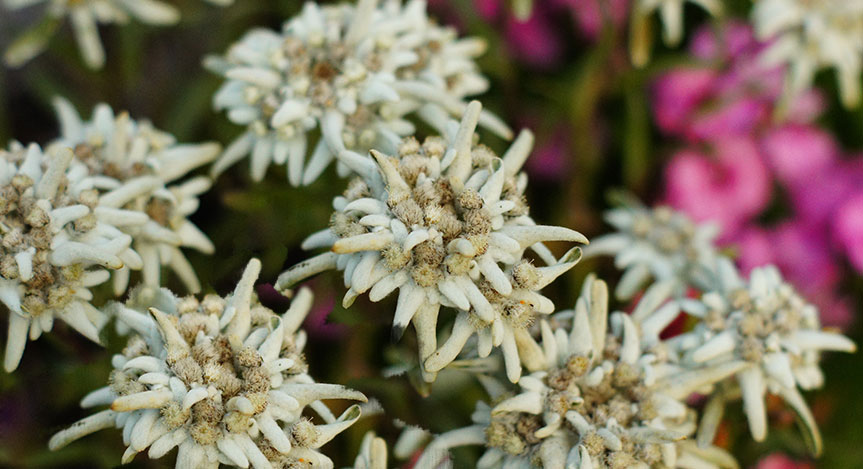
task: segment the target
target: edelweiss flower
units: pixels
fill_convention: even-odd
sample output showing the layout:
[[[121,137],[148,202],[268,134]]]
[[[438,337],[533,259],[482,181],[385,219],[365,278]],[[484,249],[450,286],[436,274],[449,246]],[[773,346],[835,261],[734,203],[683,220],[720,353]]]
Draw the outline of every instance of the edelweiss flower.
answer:
[[[5,0],[6,8],[17,9],[41,3],[46,3],[46,15],[42,22],[23,34],[6,52],[5,60],[8,65],[14,67],[22,65],[43,51],[51,35],[55,32],[63,18],[68,16],[74,30],[79,49],[87,66],[94,69],[102,68],[105,61],[105,52],[98,35],[98,23],[111,23],[126,24],[131,16],[142,22],[154,25],[170,25],[179,21],[179,11],[173,6],[158,0]]]
[[[542,346],[535,344],[534,358],[541,366],[533,373],[522,378],[514,394],[506,385],[489,378],[482,379],[495,404],[479,403],[472,417],[474,425],[442,434],[431,443],[416,466],[434,468],[450,447],[466,445],[485,445],[487,449],[477,464],[478,468],[627,468],[736,468],[737,464],[731,456],[716,447],[698,448],[695,444],[682,440],[695,432],[695,412],[679,399],[669,396],[667,390],[675,384],[661,379],[662,363],[656,363],[659,357],[643,352],[637,326],[627,314],[617,313],[611,318],[617,332],[607,333],[607,289],[604,282],[590,278],[571,316],[571,327],[552,329],[546,320],[541,320]]]
[[[807,390],[823,385],[823,375],[819,367],[820,352],[825,350],[851,352],[856,348],[852,341],[838,333],[821,330],[818,310],[797,294],[791,286],[783,281],[777,269],[771,266],[753,270],[748,281],[742,280],[730,260],[722,258],[718,261],[719,283],[717,290],[703,295],[701,312],[689,311],[702,317],[694,329],[673,339],[674,347],[684,354],[682,363],[692,368],[708,365],[721,365],[736,369],[735,375],[752,435],[758,442],[766,437],[767,423],[764,398],[767,392],[780,396],[799,415],[814,454],[820,453],[821,442],[816,423],[797,387]],[[712,399],[702,423],[702,441],[711,441],[721,418],[724,403],[737,393],[725,382]]]
[[[667,46],[676,46],[682,40],[684,22],[683,13],[686,2],[697,5],[713,16],[719,16],[723,10],[722,0],[636,0],[633,9],[630,27],[630,51],[631,59],[635,65],[640,67],[646,65],[650,57],[650,53],[652,48],[653,32],[651,16],[658,11],[663,27],[663,40]]]
[[[262,179],[270,163],[287,164],[288,179],[293,186],[312,183],[344,148],[365,152],[372,148],[393,152],[401,137],[414,133],[414,124],[405,118],[414,113],[443,133],[450,114],[461,114],[465,108],[464,97],[485,92],[488,82],[478,71],[474,60],[486,47],[484,41],[474,38],[458,39],[454,29],[439,26],[427,18],[425,0],[410,0],[403,6],[400,0],[360,0],[356,6],[349,4],[321,7],[312,2],[306,3],[301,14],[285,23],[282,33],[263,29],[251,30],[222,57],[210,57],[206,67],[228,79],[214,97],[214,107],[226,110],[230,121],[247,127],[247,131],[230,145],[213,168],[213,173],[218,174],[251,152],[251,177],[257,181]],[[483,114],[481,121],[492,130],[507,138],[512,132],[492,114]],[[312,137],[318,130],[322,138]],[[311,159],[305,163],[307,153],[311,153]]]
[[[370,300],[379,301],[398,288],[399,296],[393,324],[393,337],[397,340],[412,320],[416,328],[425,380],[432,381],[436,372],[453,360],[472,333],[479,333],[480,355],[488,355],[494,345],[505,348],[510,379],[517,380],[520,369],[515,344],[536,313],[549,314],[555,306],[537,291],[577,263],[581,251],[575,247],[558,262],[540,242],[556,240],[588,243],[579,232],[560,227],[534,225],[522,193],[527,180],[519,171],[530,150],[532,136],[525,131],[501,159],[487,147],[471,144],[481,109],[479,102],[472,102],[451,142],[439,137],[427,138],[423,144],[411,137],[402,142],[395,157],[372,151],[375,160],[345,151],[341,158],[358,174],[342,197],[335,198],[331,227],[308,237],[303,246],[307,249],[329,246],[332,250],[294,266],[279,277],[275,288],[284,289],[303,279],[329,269],[343,270],[347,292],[342,302],[347,308],[357,296],[368,291]],[[442,305],[461,310],[449,341],[435,354],[438,311]],[[537,268],[521,260],[525,249],[532,246],[549,266]]]
[[[160,265],[168,265],[193,293],[200,290],[200,285],[193,269],[179,247],[189,247],[211,255],[214,248],[208,237],[186,218],[197,210],[199,203],[197,196],[210,188],[211,181],[203,175],[178,184],[168,186],[194,169],[215,159],[221,148],[215,143],[193,144],[177,144],[174,136],[156,129],[147,121],[136,122],[124,112],[116,116],[107,104],[97,105],[90,121],[83,121],[68,101],[58,98],[54,103],[60,120],[62,135],[53,145],[74,148],[76,158],[86,165],[98,188],[112,191],[110,195],[103,196],[100,202],[102,206],[137,211],[139,220],[134,223],[116,224],[133,237],[133,247],[144,259],[143,275],[145,284],[156,287],[160,286]],[[129,279],[129,268],[123,268],[114,275],[114,291],[118,295],[126,291]],[[114,190],[122,186],[124,190]]]
[[[129,463],[136,454],[147,449],[150,458],[160,458],[175,447],[179,447],[176,464],[177,469],[217,468],[221,464],[259,469],[290,467],[302,463],[311,467],[333,468],[333,462],[315,450],[359,419],[360,409],[356,404],[336,418],[320,399],[346,399],[366,401],[365,395],[338,385],[313,383],[301,352],[306,341],[304,331],[297,331],[312,304],[310,290],[300,290],[288,311],[279,316],[253,299],[253,287],[260,270],[260,262],[254,258],[248,265],[233,294],[226,299],[210,294],[200,301],[192,297],[178,299],[163,289],[149,301],[165,309],[149,308],[149,313],[117,305],[117,317],[137,332],[122,353],[114,356],[110,385],[91,393],[82,400],[83,408],[110,404],[110,409],[99,412],[52,436],[49,446],[53,451],[94,431],[114,426],[123,428],[124,442],[128,447],[122,459],[123,463]],[[301,415],[308,405],[327,423],[316,424]],[[152,294],[153,289],[138,290],[139,295]],[[132,305],[147,303],[145,299],[137,298]]]
[[[794,98],[811,86],[815,75],[821,68],[836,67],[841,97],[844,105],[851,107],[859,104],[861,92],[861,71],[863,67],[863,0],[757,0],[753,8],[752,19],[757,34],[764,40],[776,38],[775,42],[764,52],[765,61],[770,65],[789,65],[787,84],[788,98]]]
[[[712,241],[718,233],[718,227],[712,224],[696,224],[684,214],[663,206],[652,209],[634,204],[608,211],[604,217],[618,232],[602,236],[594,241],[585,251],[586,256],[603,255],[614,255],[616,267],[625,271],[614,293],[621,299],[630,299],[651,276],[657,282],[671,281],[675,283],[676,294],[681,297],[689,286],[709,288],[714,283],[711,274],[717,254]]]
[[[110,221],[132,213],[103,207],[98,192],[94,190],[85,168],[73,160],[73,152],[67,148],[54,148],[46,154],[35,143],[26,148],[14,143],[8,151],[0,150],[0,228],[2,235],[0,251],[0,299],[9,311],[9,326],[4,366],[10,372],[17,367],[24,350],[28,335],[32,341],[52,329],[54,318],[58,317],[90,340],[99,343],[99,331],[108,318],[89,303],[92,297],[88,288],[109,280],[109,269],[141,268],[141,258],[130,248],[131,238],[115,227]]]

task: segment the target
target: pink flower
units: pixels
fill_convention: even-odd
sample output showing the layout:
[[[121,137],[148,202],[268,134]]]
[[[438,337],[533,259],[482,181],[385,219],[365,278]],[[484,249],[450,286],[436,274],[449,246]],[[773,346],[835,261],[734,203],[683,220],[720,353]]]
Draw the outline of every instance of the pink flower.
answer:
[[[670,134],[680,134],[684,132],[688,125],[691,115],[695,113],[698,106],[708,97],[712,90],[713,84],[717,76],[717,72],[708,68],[679,68],[660,77],[653,86],[653,108],[657,125],[664,132]]]
[[[715,108],[700,112],[691,117],[690,125],[685,135],[692,140],[698,141],[733,136],[744,136],[754,134],[757,127],[769,119],[771,111],[771,103],[756,97],[741,97],[716,106]]]
[[[810,174],[802,183],[787,187],[796,213],[812,224],[829,223],[838,207],[844,203],[863,183],[863,167],[859,164],[855,164],[851,162],[839,162],[817,173]]]
[[[795,125],[787,125],[766,131],[763,137],[761,143],[766,159],[776,174],[779,180],[791,186],[802,184],[811,184],[813,176],[820,175],[837,161],[839,151],[833,136],[826,132],[811,126]]]
[[[684,150],[675,155],[666,167],[665,176],[666,191],[665,198],[669,204],[688,213],[698,221],[712,220],[720,223],[724,237],[729,237],[750,218],[762,211],[769,201],[770,193],[769,175],[754,144],[750,140],[734,138],[717,141],[713,145],[713,154],[709,156],[693,150]]]
[[[755,41],[750,26],[739,22],[731,22],[717,33],[712,27],[705,27],[696,32],[690,48],[692,55],[706,63],[701,66],[686,66],[677,68],[659,78],[654,85],[653,111],[661,131],[696,141],[711,140],[728,136],[745,135],[753,136],[772,125],[772,116],[782,93],[785,73],[782,68],[765,68],[759,54],[768,44]],[[820,94],[813,92],[802,95],[792,103],[787,117],[790,122],[804,123],[811,122],[823,109],[824,104]]]
[[[754,268],[769,264],[775,264],[775,255],[770,233],[766,230],[757,226],[747,226],[738,233],[734,240],[734,243],[738,250],[738,264],[744,274],[748,275]]]
[[[851,263],[858,271],[863,272],[863,192],[859,192],[843,203],[836,212],[833,222],[834,236],[836,240],[847,255]]]

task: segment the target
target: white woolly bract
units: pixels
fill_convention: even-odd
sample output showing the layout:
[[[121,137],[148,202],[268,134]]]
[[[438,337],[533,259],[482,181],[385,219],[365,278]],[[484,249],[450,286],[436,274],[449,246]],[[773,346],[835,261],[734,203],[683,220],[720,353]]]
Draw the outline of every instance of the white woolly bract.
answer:
[[[365,152],[372,148],[393,152],[402,136],[414,134],[415,116],[444,133],[448,116],[465,112],[465,97],[484,92],[488,88],[487,80],[478,71],[473,59],[485,51],[485,42],[476,38],[458,38],[455,29],[440,26],[428,18],[425,0],[361,0],[355,5],[349,3],[322,7],[313,2],[306,2],[300,14],[286,22],[281,32],[264,29],[252,29],[222,57],[211,57],[205,62],[208,68],[227,79],[212,100],[216,109],[226,111],[229,120],[248,129],[226,149],[212,170],[216,175],[251,153],[251,177],[257,181],[263,178],[270,164],[286,165],[289,182],[295,186],[313,182],[343,149]],[[481,120],[484,125],[507,139],[511,131],[493,115],[484,113]],[[348,166],[339,163],[340,174],[347,175]]]
[[[536,314],[549,314],[555,309],[552,301],[538,292],[580,260],[580,248],[574,248],[558,261],[541,242],[558,240],[587,244],[586,237],[568,228],[534,225],[523,197],[526,175],[518,173],[531,148],[532,134],[524,132],[501,159],[485,146],[472,144],[481,106],[472,101],[459,127],[453,121],[450,138],[432,137],[421,143],[413,138],[404,139],[394,156],[371,150],[372,158],[347,151],[339,157],[358,174],[343,195],[335,198],[331,228],[310,236],[304,244],[304,248],[329,247],[331,251],[300,263],[280,275],[275,288],[284,289],[305,278],[329,269],[343,270],[347,292],[342,303],[346,307],[366,291],[372,301],[380,301],[398,289],[399,294],[393,322],[393,336],[396,341],[411,322],[416,329],[424,378],[433,382],[437,372],[455,359],[473,333],[479,334],[479,356],[487,356],[495,346],[504,348],[509,378],[517,382],[521,372],[518,343]],[[438,315],[441,305],[461,310],[448,340],[438,349],[436,339]],[[522,258],[526,248],[533,248],[548,266],[536,267]]]
[[[96,106],[89,121],[82,120],[71,104],[65,99],[56,98],[54,102],[61,128],[61,137],[52,144],[74,149],[77,160],[85,164],[94,178],[103,176],[115,179],[115,183],[101,182],[97,188],[104,193],[102,216],[114,220],[118,227],[132,237],[135,250],[143,256],[143,279],[145,284],[155,287],[161,286],[160,271],[163,265],[174,271],[190,292],[195,293],[201,289],[195,272],[180,248],[191,248],[211,255],[214,249],[210,239],[187,219],[199,206],[198,196],[211,187],[211,181],[203,176],[181,180],[191,171],[214,160],[220,152],[220,146],[213,142],[198,144],[178,144],[173,136],[156,129],[147,121],[135,121],[125,112],[116,115],[108,105],[100,104]],[[129,269],[121,269],[113,278],[115,294],[119,295],[126,291],[129,280]],[[139,212],[134,217],[130,212]]]
[[[71,149],[56,147],[45,153],[35,143],[25,147],[13,142],[8,151],[0,150],[0,226],[3,232],[0,247],[0,300],[9,312],[9,325],[4,364],[6,371],[17,369],[28,338],[35,341],[42,333],[52,330],[54,318],[59,318],[92,341],[99,342],[99,332],[108,318],[90,303],[92,296],[88,288],[109,280],[110,271],[125,268],[140,269],[143,260],[130,246],[132,239],[121,231],[111,218],[100,213],[102,201],[86,168],[74,158]],[[123,185],[117,180],[103,178],[112,184]]]
[[[718,253],[712,242],[718,233],[718,226],[710,223],[697,224],[684,214],[665,206],[648,208],[636,203],[610,210],[605,215],[606,221],[615,228],[616,232],[598,237],[585,250],[585,256],[609,255],[614,257],[616,267],[625,272],[616,287],[615,294],[620,299],[629,299],[650,280],[657,282],[672,282],[676,296],[684,295],[688,287],[709,288],[715,281],[712,274]]]
[[[279,316],[258,303],[254,296],[254,284],[260,270],[260,261],[251,260],[233,294],[225,298],[210,294],[199,301],[193,297],[177,298],[166,290],[140,289],[127,304],[114,305],[115,316],[135,331],[123,353],[114,356],[110,385],[92,392],[82,400],[82,407],[110,406],[54,435],[48,445],[53,451],[94,431],[114,426],[122,429],[127,450],[121,462],[130,462],[137,453],[147,451],[150,458],[159,458],[177,446],[177,469],[217,468],[221,463],[232,467],[277,468],[305,462],[313,467],[332,468],[334,463],[317,449],[360,418],[360,406],[353,405],[337,418],[320,399],[348,399],[366,402],[365,395],[338,385],[315,383],[309,375],[302,354],[306,334],[298,329],[312,305],[311,291],[300,289],[287,312]],[[324,421],[318,425],[302,415],[308,406]],[[149,313],[138,308],[150,304]]]

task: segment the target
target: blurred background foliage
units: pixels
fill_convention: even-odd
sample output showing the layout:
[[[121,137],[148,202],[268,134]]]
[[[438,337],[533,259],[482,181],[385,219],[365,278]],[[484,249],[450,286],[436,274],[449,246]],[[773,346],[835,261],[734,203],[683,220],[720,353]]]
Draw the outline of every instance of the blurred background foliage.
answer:
[[[548,25],[560,39],[559,56],[550,64],[537,65],[515,55],[500,25],[483,21],[470,0],[436,0],[429,7],[440,20],[488,41],[489,51],[479,62],[493,86],[480,100],[515,127],[529,127],[537,134],[537,149],[554,149],[550,157],[527,164],[532,183],[528,189],[533,217],[542,223],[573,227],[592,237],[606,230],[601,218],[611,190],[624,189],[649,202],[658,197],[662,168],[675,143],[661,138],[651,120],[649,84],[659,73],[688,60],[684,52],[657,47],[649,67],[634,70],[628,60],[625,32],[607,24],[595,42],[583,39],[569,15],[556,16]],[[157,28],[134,23],[99,30],[107,51],[107,66],[99,72],[84,68],[66,23],[44,53],[20,69],[0,68],[0,141],[47,142],[58,133],[50,98],[59,95],[69,98],[84,116],[100,101],[150,121],[186,142],[213,140],[226,144],[243,130],[212,110],[209,100],[221,81],[200,66],[203,55],[222,52],[251,27],[277,28],[302,5],[294,0],[241,0],[221,10],[198,0],[177,0],[184,17],[178,26]],[[389,330],[395,298],[372,304],[362,296],[350,310],[341,309],[340,275],[328,274],[312,280],[318,313],[307,324],[311,340],[307,350],[313,377],[320,381],[346,384],[379,400],[388,413],[364,419],[325,448],[338,467],[351,464],[363,433],[372,427],[392,443],[398,435],[393,418],[440,432],[467,424],[475,401],[484,396],[478,385],[454,373],[436,383],[427,399],[414,390],[409,376],[381,377],[382,369],[414,360],[411,331],[399,344],[391,344]],[[107,382],[111,354],[122,348],[122,341],[109,329],[104,350],[61,325],[29,346],[16,374],[0,373],[0,467],[117,467],[123,450],[120,431],[101,431],[54,454],[45,445],[52,433],[89,413],[78,408],[80,397]],[[188,252],[207,292],[229,293],[250,256],[263,260],[262,283],[272,282],[284,268],[308,256],[298,246],[304,237],[328,224],[332,196],[342,191],[344,183],[331,170],[310,187],[294,188],[287,185],[283,167],[272,167],[264,183],[252,184],[244,161],[220,177],[192,220],[213,239],[218,251],[211,257]],[[863,355],[829,355],[825,361],[827,387],[808,396],[821,423],[826,453],[814,466],[832,468],[863,468],[863,402]],[[752,443],[743,424],[724,429],[719,438],[748,468],[766,453],[780,450],[805,459],[805,449],[790,412],[777,402],[769,408],[773,428],[765,444]],[[832,130],[848,151],[863,150],[863,110],[844,110],[838,103],[832,76],[819,76],[818,82],[831,101],[821,123]],[[595,270],[613,283],[618,275],[609,262],[589,260],[551,286],[548,294],[562,310],[574,304],[584,275]],[[14,37],[39,18],[39,8],[10,12],[0,7],[0,49],[5,49]],[[848,268],[846,285],[859,312],[863,281]],[[172,456],[154,462],[139,455],[129,468],[173,467]],[[289,302],[264,288],[259,291],[264,302],[281,313]],[[728,16],[746,17],[750,0],[728,0]],[[686,8],[687,29],[712,20],[695,8]],[[484,141],[497,151],[506,149],[505,141],[487,135]],[[477,449],[460,450],[459,461],[470,461],[478,455]],[[742,422],[740,407],[731,407],[728,420]],[[859,344],[862,338],[858,320],[849,332]],[[168,286],[182,292],[178,279],[168,277]]]

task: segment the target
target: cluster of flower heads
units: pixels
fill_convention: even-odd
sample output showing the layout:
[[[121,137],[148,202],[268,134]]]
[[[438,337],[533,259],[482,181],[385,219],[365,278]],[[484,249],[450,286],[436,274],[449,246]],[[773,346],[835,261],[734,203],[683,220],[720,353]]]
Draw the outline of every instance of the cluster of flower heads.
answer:
[[[327,269],[343,271],[346,308],[365,292],[375,303],[399,290],[392,330],[397,341],[411,322],[417,333],[420,373],[427,383],[460,356],[469,360],[493,402],[478,402],[471,426],[441,434],[427,447],[417,467],[438,467],[452,446],[486,445],[477,467],[678,468],[737,468],[735,458],[712,444],[727,402],[741,398],[753,438],[764,440],[767,429],[765,394],[778,394],[798,415],[814,454],[822,450],[817,425],[800,392],[823,385],[819,358],[822,351],[855,351],[853,341],[821,328],[818,310],[795,292],[772,266],[754,270],[748,280],[712,245],[718,231],[664,207],[651,209],[635,204],[610,212],[607,219],[619,232],[596,239],[589,254],[609,254],[625,272],[615,292],[620,300],[632,298],[650,281],[631,313],[609,312],[607,284],[590,275],[573,310],[558,312],[541,290],[581,260],[579,246],[557,258],[543,243],[553,241],[587,244],[585,236],[564,227],[536,225],[523,194],[528,180],[521,170],[534,142],[525,130],[501,157],[477,141],[478,124],[509,138],[510,130],[468,97],[488,87],[473,61],[485,45],[429,22],[423,0],[359,0],[358,4],[322,8],[311,2],[279,32],[253,30],[223,58],[210,58],[207,65],[228,80],[214,99],[232,121],[249,127],[214,164],[214,175],[251,153],[253,179],[261,180],[271,162],[286,163],[291,184],[309,184],[335,159],[344,174],[355,175],[335,201],[330,227],[310,236],[302,247],[331,249],[283,272],[275,287],[282,291]],[[51,329],[55,315],[94,341],[110,315],[130,334],[123,352],[114,356],[108,385],[85,396],[82,407],[110,406],[54,435],[51,450],[106,427],[122,428],[126,463],[145,450],[155,460],[177,447],[176,467],[334,467],[319,448],[359,419],[362,409],[355,404],[336,417],[322,399],[367,400],[363,394],[338,385],[314,383],[302,353],[307,337],[300,327],[311,306],[311,291],[302,288],[282,316],[261,305],[253,293],[261,263],[253,258],[231,296],[179,297],[160,287],[160,265],[169,265],[194,293],[201,287],[180,246],[212,253],[210,240],[187,219],[210,184],[206,177],[174,182],[219,156],[218,144],[178,145],[171,136],[100,104],[89,121],[82,120],[67,101],[56,101],[63,135],[44,152],[37,146],[11,145],[0,167],[0,300],[11,310],[6,370],[15,369],[27,340]],[[129,14],[151,22],[176,22],[176,11],[157,0],[57,2],[51,3],[54,16],[71,15],[88,62],[99,66],[104,58],[95,29],[96,21],[125,21]],[[644,63],[649,47],[649,14],[658,9],[670,43],[680,40],[683,0],[646,0],[636,3],[632,21],[634,61]],[[95,309],[88,288],[112,280],[118,296],[128,288],[130,269],[142,269],[144,281],[125,302]],[[354,468],[383,469],[387,464],[387,443],[370,431],[363,440]],[[408,428],[393,449],[398,458],[427,437],[421,430]],[[437,346],[440,307],[457,310],[449,336]],[[682,312],[693,317],[694,327],[668,339],[661,335]],[[415,114],[441,134],[419,141],[408,117]],[[34,54],[41,42],[20,42],[12,59]],[[720,11],[720,0],[693,0],[714,15]],[[690,400],[693,394],[710,396],[700,415]],[[814,0],[805,7],[824,8],[837,4]],[[546,266],[536,267],[526,250]]]
[[[180,12],[172,5],[160,0],[3,0],[5,7],[14,10],[44,3],[44,18],[15,41],[5,53],[4,60],[9,66],[16,67],[21,66],[43,51],[54,33],[59,27],[64,18],[68,17],[74,31],[76,41],[84,61],[88,67],[95,69],[102,68],[105,62],[105,51],[98,33],[99,24],[126,24],[132,18],[145,24],[162,26],[176,24],[180,19]],[[206,0],[221,7],[230,4],[233,0]]]
[[[199,203],[197,196],[209,189],[212,184],[208,177],[200,176],[176,183],[191,171],[213,161],[220,153],[220,146],[215,143],[191,144],[178,144],[173,136],[154,128],[149,122],[132,120],[126,112],[116,115],[107,104],[97,105],[90,121],[83,121],[68,101],[57,98],[55,102],[61,129],[61,137],[50,145],[74,149],[76,159],[86,166],[90,174],[110,178],[98,180],[99,189],[112,191],[101,199],[100,206],[137,212],[139,221],[117,219],[115,223],[134,238],[133,248],[142,256],[144,284],[160,287],[160,270],[162,265],[167,265],[181,278],[188,290],[194,293],[201,289],[196,274],[181,251],[181,247],[192,248],[211,255],[214,248],[208,237],[186,218],[197,210]],[[114,277],[114,293],[119,295],[127,290],[130,270],[123,268]]]
[[[765,63],[789,65],[786,90],[790,98],[811,87],[815,74],[823,68],[835,68],[843,104],[849,107],[857,106],[861,99],[861,75],[863,71],[863,0],[759,0],[753,7],[752,21],[758,35],[763,39],[776,39],[765,53]]]
[[[801,422],[813,453],[818,455],[821,450],[820,436],[814,419],[798,389],[809,390],[823,386],[823,375],[819,366],[821,351],[855,352],[855,344],[839,333],[823,329],[817,308],[801,297],[773,265],[754,269],[747,280],[742,277],[731,260],[717,252],[713,246],[698,247],[702,259],[711,259],[711,264],[699,264],[704,269],[676,270],[672,276],[659,277],[640,302],[660,303],[671,297],[667,311],[653,315],[658,322],[642,331],[655,338],[675,317],[680,309],[697,320],[690,330],[666,340],[664,348],[680,370],[712,370],[710,380],[702,381],[700,393],[712,395],[702,418],[698,441],[704,443],[712,441],[722,416],[725,402],[742,397],[752,436],[759,442],[765,438],[768,429],[764,398],[768,392],[779,396],[795,411]],[[615,255],[618,261],[623,257],[635,259],[626,265],[629,269],[640,268],[646,270],[664,256],[664,263],[672,263],[681,256],[693,258],[688,252],[697,252],[690,243],[681,245],[678,252],[657,253],[653,246],[611,245],[599,238],[594,245],[607,245],[603,253]],[[651,228],[656,239],[669,227],[658,223]],[[687,289],[697,289],[698,298],[686,297]],[[628,236],[628,233],[617,233],[605,238]],[[638,306],[632,316],[639,317]]]
[[[438,25],[428,18],[425,0],[409,0],[404,6],[401,0],[362,0],[357,3],[322,7],[312,2],[305,3],[301,13],[284,24],[282,32],[260,29],[251,30],[222,57],[211,57],[205,62],[209,69],[225,77],[226,81],[214,97],[214,107],[226,111],[230,121],[248,127],[226,150],[213,169],[215,175],[251,153],[251,176],[256,181],[262,179],[271,163],[286,164],[288,179],[292,185],[309,184],[345,149],[365,152],[372,148],[392,153],[403,136],[414,134],[414,123],[407,119],[414,114],[443,133],[450,115],[462,113],[466,108],[465,97],[484,92],[488,86],[487,80],[480,74],[473,60],[485,50],[485,42],[476,38],[458,38],[455,29]],[[481,123],[507,139],[512,132],[492,114],[482,113]],[[343,176],[349,167],[339,163]]]
[[[185,218],[197,209],[196,195],[209,188],[209,181],[198,178],[167,188],[166,184],[184,176],[191,170],[216,158],[220,148],[218,144],[178,145],[172,136],[154,129],[147,123],[135,123],[125,113],[115,118],[110,108],[105,105],[97,106],[92,122],[83,122],[68,102],[59,98],[56,103],[61,120],[62,136],[44,151],[36,144],[25,147],[14,142],[7,151],[3,151],[2,198],[2,300],[10,312],[5,368],[11,371],[17,367],[28,336],[33,340],[52,328],[54,316],[59,317],[91,340],[99,342],[99,331],[108,318],[90,303],[92,296],[87,288],[104,283],[113,275],[115,295],[126,292],[131,270],[142,270],[145,283],[158,287],[161,264],[170,265],[191,290],[200,289],[195,273],[180,251],[179,246],[191,246],[206,252],[212,252],[210,241]]]
[[[93,432],[115,426],[122,429],[127,449],[122,459],[125,464],[145,449],[150,458],[159,458],[178,446],[176,468],[217,468],[221,464],[259,469],[283,467],[334,467],[331,460],[316,450],[359,419],[360,406],[351,406],[337,418],[320,400],[325,399],[367,400],[363,394],[338,385],[315,383],[309,375],[302,351],[306,341],[305,333],[298,329],[312,305],[311,291],[300,289],[286,313],[278,315],[254,299],[254,284],[260,270],[260,261],[252,259],[233,293],[225,298],[215,295],[179,298],[165,290],[139,289],[126,304],[115,304],[114,315],[134,331],[122,353],[114,356],[109,385],[92,392],[82,400],[82,407],[111,406],[54,435],[48,445],[54,450]],[[324,423],[317,424],[303,414],[308,406]]]
[[[489,377],[482,379],[493,403],[479,402],[472,418],[474,425],[440,435],[427,448],[418,467],[436,467],[451,446],[483,444],[488,448],[476,465],[480,468],[512,467],[641,468],[666,467],[736,468],[735,459],[721,449],[708,445],[702,448],[685,439],[696,432],[696,413],[680,396],[692,391],[692,379],[678,379],[678,367],[670,363],[662,345],[642,338],[638,318],[618,312],[608,316],[607,288],[604,282],[589,276],[574,310],[561,312],[551,317],[554,324],[541,320],[541,345],[535,344],[535,371],[519,380],[517,389]],[[649,318],[655,311],[644,311]]]
[[[824,384],[819,362],[821,351],[854,352],[855,344],[841,334],[821,329],[817,309],[797,295],[772,266],[754,270],[748,280],[742,279],[730,259],[712,253],[711,275],[686,283],[701,289],[700,297],[686,298],[677,294],[684,271],[657,279],[638,300],[631,314],[618,312],[608,315],[607,289],[603,281],[588,276],[575,309],[558,313],[542,321],[520,345],[524,364],[532,373],[520,378],[517,389],[490,376],[480,376],[493,403],[478,402],[471,426],[441,434],[427,447],[419,464],[437,468],[447,460],[447,449],[457,446],[484,445],[487,449],[476,465],[483,468],[515,467],[642,468],[738,468],[734,457],[712,445],[727,402],[741,398],[754,440],[764,440],[767,429],[765,394],[777,394],[797,415],[813,454],[821,453],[821,441],[816,422],[798,388],[812,390]],[[692,330],[664,339],[659,336],[683,311],[697,320]],[[635,249],[651,252],[633,263],[645,266],[655,262],[658,255],[649,244],[634,249],[631,242],[618,246],[617,256]],[[689,401],[694,393],[710,396],[700,415]],[[654,225],[655,235],[668,229],[667,225]],[[688,245],[679,243],[678,250],[685,251]]]
[[[0,299],[9,311],[9,325],[4,365],[7,372],[17,368],[28,338],[34,340],[52,328],[56,316],[91,340],[99,343],[99,331],[108,318],[90,303],[92,296],[88,288],[109,280],[110,271],[122,268],[139,268],[143,265],[140,256],[130,248],[133,239],[114,225],[117,217],[131,214],[100,206],[103,196],[96,190],[85,166],[74,158],[69,148],[55,148],[45,154],[36,143],[26,147],[13,143],[8,150],[0,150],[0,228],[2,232],[0,251]]]
[[[415,138],[404,139],[393,156],[372,150],[373,159],[347,151],[342,158],[357,175],[343,195],[335,198],[331,227],[313,235],[304,242],[304,248],[330,247],[328,251],[293,267],[280,276],[275,287],[282,290],[310,276],[331,269],[343,270],[347,292],[343,301],[345,308],[366,291],[372,301],[379,301],[399,289],[392,333],[397,340],[411,321],[416,329],[424,379],[433,381],[437,372],[455,359],[473,333],[478,334],[480,356],[487,356],[494,347],[503,347],[509,379],[517,381],[521,371],[517,343],[522,341],[537,314],[551,314],[555,305],[538,291],[575,265],[580,258],[580,248],[575,248],[558,260],[541,242],[549,241],[588,242],[583,235],[567,228],[537,225],[529,216],[523,193],[527,181],[520,169],[532,146],[532,134],[524,132],[502,158],[486,146],[474,143],[474,133],[480,114],[480,103],[471,103],[458,127],[453,120],[449,138],[431,136],[421,143]],[[436,343],[438,315],[441,305],[460,311],[448,340],[438,349]],[[530,247],[549,265],[538,268],[523,257]]]

